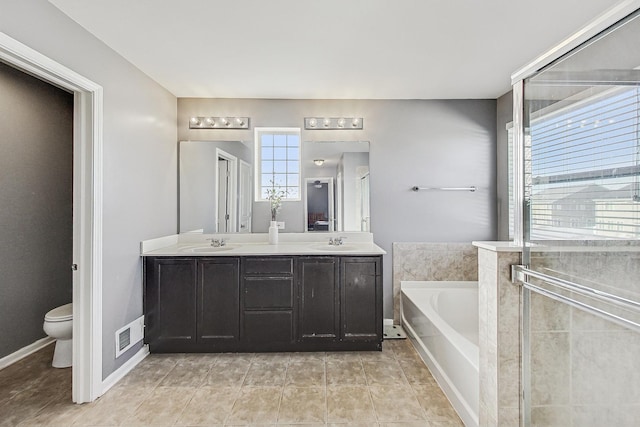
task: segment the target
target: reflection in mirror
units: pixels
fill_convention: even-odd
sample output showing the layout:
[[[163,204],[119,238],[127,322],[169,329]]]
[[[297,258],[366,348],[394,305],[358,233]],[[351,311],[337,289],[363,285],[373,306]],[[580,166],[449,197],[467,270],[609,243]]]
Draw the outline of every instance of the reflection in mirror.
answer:
[[[246,145],[238,141],[182,141],[179,145],[179,232],[225,233],[250,231],[251,218],[252,150]]]
[[[307,221],[306,222],[306,231],[335,231],[334,200],[334,179],[331,177],[317,178],[305,178],[305,185],[306,199],[305,208]]]
[[[306,184],[305,189],[306,193],[305,204],[306,231],[369,231],[369,143],[365,141],[323,141],[321,142],[306,142],[303,148],[303,161],[305,180]],[[318,205],[319,192],[329,199],[325,204]],[[319,180],[323,187],[316,189],[315,180]],[[324,185],[328,187],[325,192]]]
[[[268,206],[263,202],[255,202],[253,197],[254,151],[253,142],[229,141],[181,141],[179,147],[179,232],[213,233],[266,232],[268,225]],[[323,231],[369,231],[369,143],[361,141],[307,141],[302,144],[302,201],[286,202],[281,209],[282,219],[287,221],[286,232]],[[324,206],[315,204],[318,189],[323,193]],[[316,188],[316,181],[320,181],[321,189]]]

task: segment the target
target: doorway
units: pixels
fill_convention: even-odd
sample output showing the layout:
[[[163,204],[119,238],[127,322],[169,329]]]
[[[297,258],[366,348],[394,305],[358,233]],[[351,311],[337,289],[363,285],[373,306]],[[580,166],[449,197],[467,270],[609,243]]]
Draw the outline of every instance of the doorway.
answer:
[[[370,232],[370,178],[368,170],[360,179],[360,201],[361,223],[361,231],[366,232]]]
[[[252,193],[252,166],[248,163],[240,159],[239,166],[239,195],[238,193],[239,201],[238,203],[239,207],[239,233],[251,233],[252,229],[252,202],[253,198]]]
[[[237,191],[237,168],[238,158],[220,149],[216,149],[216,198],[216,233],[228,233],[237,231],[237,220],[236,216],[238,200]]]
[[[103,96],[102,87],[12,38],[0,32],[0,61],[53,85],[73,93],[73,246],[72,257],[75,268],[72,273],[73,333],[72,400],[77,403],[93,401],[103,393],[102,380],[102,315],[101,311],[102,269],[101,249],[102,245],[102,112]]]
[[[309,232],[316,231],[327,231],[331,232],[335,231],[335,226],[334,179],[331,177],[324,177],[320,178],[305,178],[305,190],[306,194],[305,201],[305,211],[306,225],[305,230]]]

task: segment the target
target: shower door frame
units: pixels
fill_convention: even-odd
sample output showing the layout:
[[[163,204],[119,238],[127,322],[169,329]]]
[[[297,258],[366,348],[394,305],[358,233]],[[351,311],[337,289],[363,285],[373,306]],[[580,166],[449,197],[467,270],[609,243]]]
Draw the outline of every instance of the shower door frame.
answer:
[[[513,104],[513,150],[514,172],[513,177],[514,219],[514,243],[523,247],[522,266],[514,266],[512,275],[514,283],[526,281],[526,272],[530,264],[530,253],[525,248],[529,232],[528,228],[529,200],[525,192],[525,140],[526,136],[525,109],[525,80],[552,63],[618,22],[640,9],[640,0],[624,0],[609,9],[591,21],[578,31],[512,74]],[[530,309],[531,289],[521,285],[522,293],[520,318],[521,338],[521,392],[520,425],[527,427],[531,425],[530,412],[531,407],[530,396],[531,385],[530,370],[531,363],[530,356]]]

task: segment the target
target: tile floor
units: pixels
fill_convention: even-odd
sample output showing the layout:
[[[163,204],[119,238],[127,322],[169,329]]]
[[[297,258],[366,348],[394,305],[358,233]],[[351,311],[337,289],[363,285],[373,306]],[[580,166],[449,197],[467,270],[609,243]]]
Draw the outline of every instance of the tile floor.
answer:
[[[408,340],[392,340],[383,342],[383,352],[219,354],[151,354],[106,394],[93,403],[80,405],[71,404],[71,369],[54,369],[50,367],[53,345],[0,371],[0,426],[246,426],[423,427],[435,426],[446,427],[463,425]]]

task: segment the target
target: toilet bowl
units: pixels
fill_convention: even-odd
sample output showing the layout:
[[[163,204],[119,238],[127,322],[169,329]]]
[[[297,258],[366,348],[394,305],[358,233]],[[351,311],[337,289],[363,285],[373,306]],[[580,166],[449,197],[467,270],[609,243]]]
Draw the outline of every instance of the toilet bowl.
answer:
[[[53,368],[66,368],[72,366],[72,341],[73,315],[72,302],[71,303],[55,308],[46,313],[43,326],[43,330],[48,336],[57,340],[56,342],[52,364]]]

